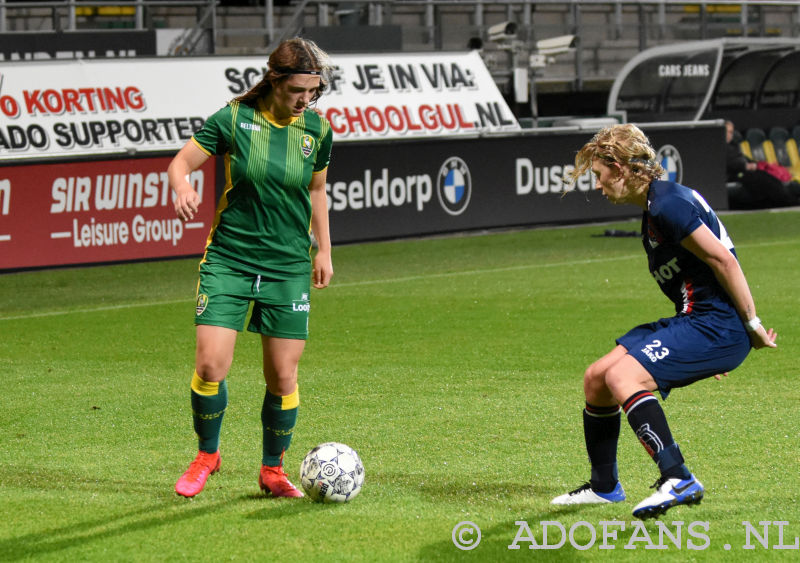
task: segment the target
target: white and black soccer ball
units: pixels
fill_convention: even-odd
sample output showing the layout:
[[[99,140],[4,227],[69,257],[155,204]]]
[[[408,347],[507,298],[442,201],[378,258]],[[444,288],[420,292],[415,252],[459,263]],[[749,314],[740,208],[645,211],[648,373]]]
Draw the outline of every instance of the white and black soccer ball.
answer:
[[[365,473],[363,464],[356,451],[344,444],[335,442],[328,442],[319,445],[310,450],[302,462],[300,470],[301,484],[307,495],[313,500],[328,503],[344,503],[358,495],[363,485]]]

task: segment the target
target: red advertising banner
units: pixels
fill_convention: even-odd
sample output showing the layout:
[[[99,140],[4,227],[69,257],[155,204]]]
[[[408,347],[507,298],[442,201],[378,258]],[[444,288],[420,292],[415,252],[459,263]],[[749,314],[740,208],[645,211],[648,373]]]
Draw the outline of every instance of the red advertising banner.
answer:
[[[0,270],[4,270],[193,255],[202,253],[214,217],[215,159],[210,159],[189,177],[204,202],[193,221],[185,223],[176,218],[172,204],[173,196],[168,183],[167,170],[171,157],[151,158],[0,167]]]

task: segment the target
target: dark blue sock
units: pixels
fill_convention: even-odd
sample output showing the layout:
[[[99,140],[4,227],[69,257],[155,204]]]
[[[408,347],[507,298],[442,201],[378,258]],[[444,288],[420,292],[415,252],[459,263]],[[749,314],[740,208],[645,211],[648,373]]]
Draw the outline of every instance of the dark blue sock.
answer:
[[[629,424],[651,457],[657,464],[662,476],[670,478],[675,477],[685,479],[691,477],[690,473],[684,464],[684,459],[670,432],[663,410],[656,397],[649,391],[643,390],[634,394],[625,401],[622,406],[626,413]]]
[[[596,406],[586,403],[583,415],[585,442],[591,465],[591,474],[590,485],[595,492],[611,492],[616,486],[618,482],[618,474],[616,458],[618,441],[620,430],[620,409],[619,405],[607,406]]]

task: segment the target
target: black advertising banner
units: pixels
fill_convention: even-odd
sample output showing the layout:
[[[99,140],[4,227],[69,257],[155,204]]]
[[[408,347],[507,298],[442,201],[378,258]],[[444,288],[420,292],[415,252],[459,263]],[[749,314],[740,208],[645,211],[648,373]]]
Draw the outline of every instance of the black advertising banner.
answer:
[[[100,31],[82,32],[78,31],[40,32],[35,33],[25,32],[0,34],[0,61],[17,61],[50,59],[122,57],[151,56],[156,54],[156,30],[116,30],[106,32]]]
[[[578,179],[571,191],[565,193],[564,176],[572,170],[575,153],[594,133],[560,132],[470,139],[422,140],[411,142],[340,144],[334,146],[334,154],[328,173],[328,192],[333,242],[350,242],[491,228],[610,220],[640,216],[640,211],[630,206],[614,206],[594,190],[594,180],[589,172]],[[645,128],[670,179],[692,187],[702,194],[713,208],[722,210],[728,207],[724,173],[724,136],[722,125],[688,127],[679,126]]]
[[[540,131],[536,134],[385,142],[337,143],[334,147],[327,187],[333,244],[497,228],[604,221],[637,217],[641,212],[633,206],[614,206],[594,190],[591,172],[580,177],[571,191],[564,193],[564,176],[571,170],[575,153],[594,132]],[[126,158],[80,162],[8,165],[0,167],[0,270],[170,257],[201,254],[214,213],[213,186],[219,195],[223,180],[215,170],[222,170],[221,158],[209,160],[204,168],[194,173],[191,180],[205,193],[198,220],[185,225],[176,220],[165,172],[174,152],[151,158]],[[707,124],[699,126],[645,126],[669,178],[694,188],[717,210],[728,209],[724,172],[724,126]]]

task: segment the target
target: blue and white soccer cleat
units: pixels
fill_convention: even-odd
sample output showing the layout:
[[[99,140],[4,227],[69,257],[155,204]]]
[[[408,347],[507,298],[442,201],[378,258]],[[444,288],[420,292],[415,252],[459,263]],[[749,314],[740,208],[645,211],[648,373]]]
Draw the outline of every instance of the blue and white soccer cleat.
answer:
[[[651,488],[656,488],[656,492],[639,503],[633,510],[633,516],[641,519],[654,518],[663,514],[670,508],[674,506],[699,504],[704,494],[704,489],[702,485],[692,474],[689,479],[671,478],[659,478]]]
[[[624,501],[626,497],[623,489],[619,481],[613,491],[605,493],[596,492],[592,489],[590,484],[586,483],[580,487],[568,493],[558,496],[551,501],[551,504],[558,505],[598,504],[614,503]]]

